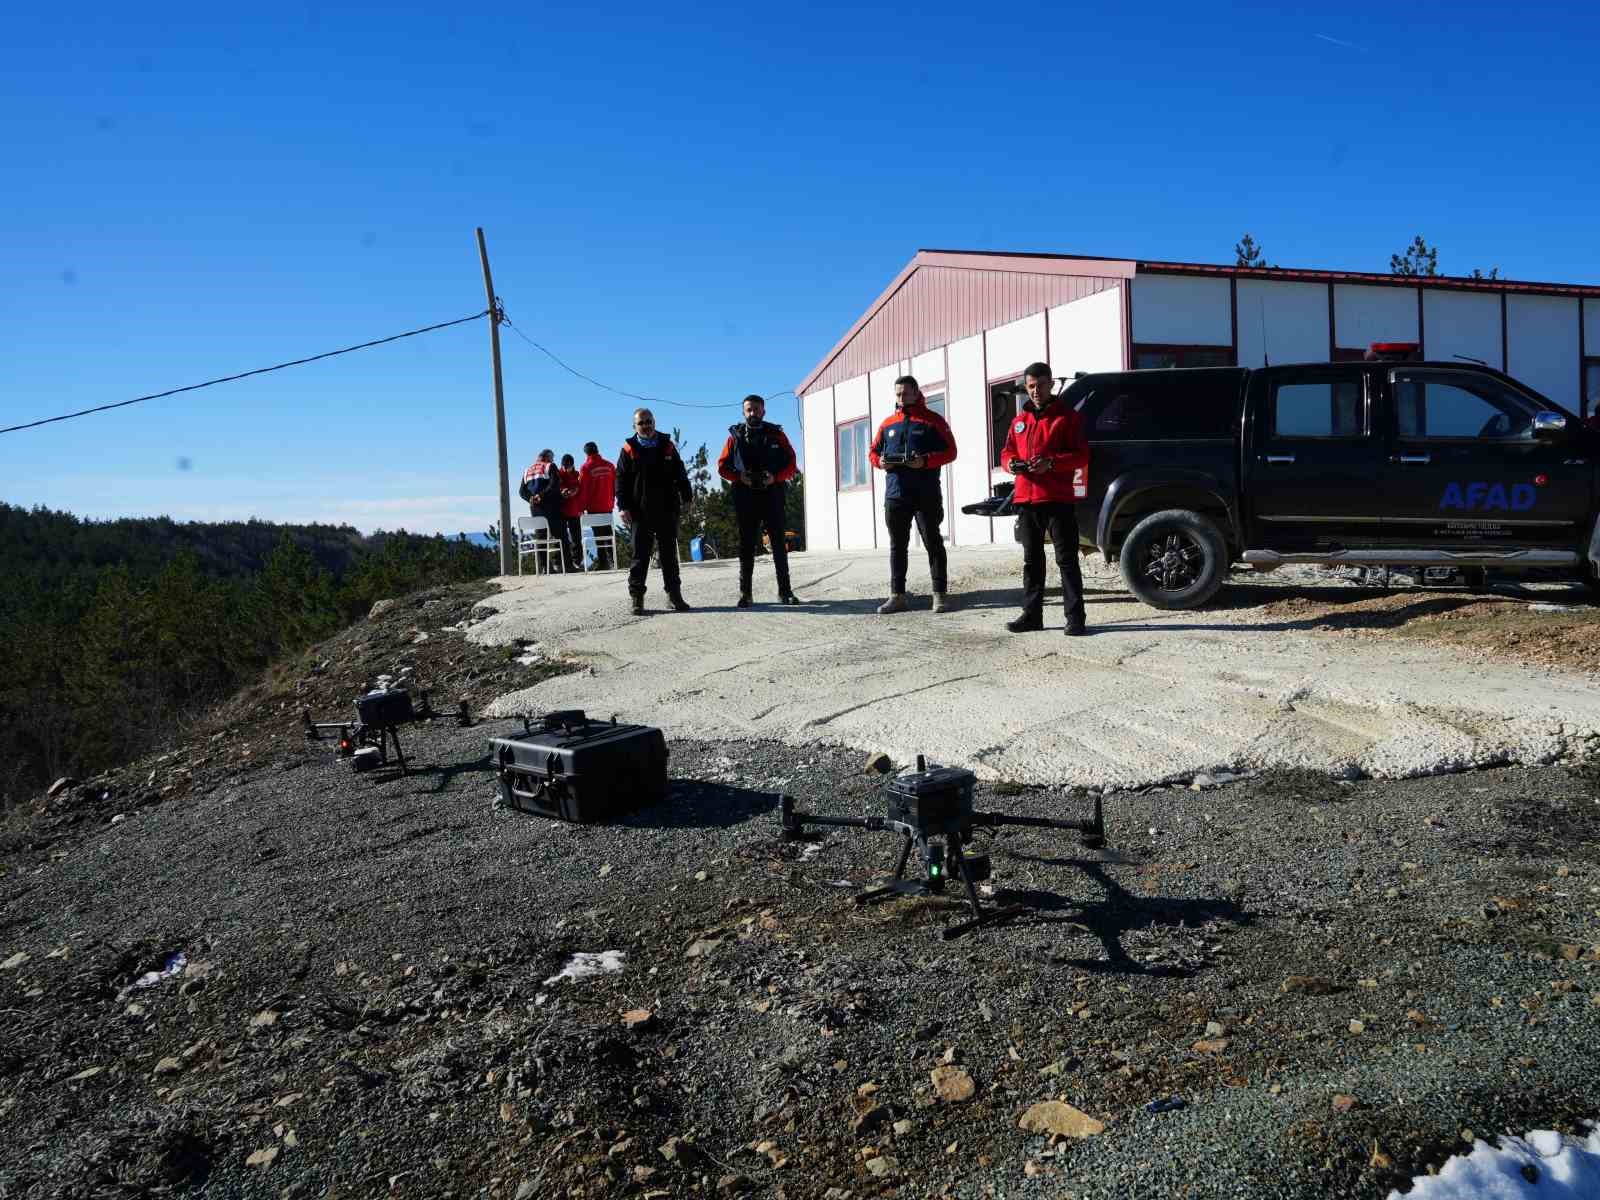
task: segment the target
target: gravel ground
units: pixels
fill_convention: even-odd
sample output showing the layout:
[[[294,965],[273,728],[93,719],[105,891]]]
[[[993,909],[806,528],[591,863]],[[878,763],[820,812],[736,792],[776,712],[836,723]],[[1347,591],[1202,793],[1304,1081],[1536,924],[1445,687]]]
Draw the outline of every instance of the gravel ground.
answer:
[[[881,786],[852,751],[761,742],[673,742],[669,800],[609,826],[575,827],[496,810],[487,739],[513,723],[420,727],[406,737],[414,773],[355,775],[283,717],[256,731],[248,757],[227,737],[68,791],[9,830],[0,851],[0,1196],[133,1196],[185,1191],[264,1197],[760,1194],[775,1196],[1381,1196],[1480,1136],[1547,1126],[1574,1132],[1600,1109],[1600,804],[1582,772],[1555,767],[1345,785],[1303,772],[1105,797],[1111,849],[1086,852],[1070,834],[1010,830],[995,840],[995,898],[1027,901],[1035,913],[950,943],[936,934],[959,910],[945,897],[854,907],[849,890],[892,864],[892,837],[844,832],[802,847],[778,840],[777,792],[829,813],[861,813]],[[978,806],[1028,814],[1085,815],[1084,795],[999,783],[981,785]],[[1105,1125],[1086,1139],[1023,1132],[1022,1113],[1056,1098]],[[621,971],[550,983],[576,952],[621,951]],[[181,950],[187,966],[155,987],[123,990]],[[163,779],[186,770],[185,789],[162,796]]]

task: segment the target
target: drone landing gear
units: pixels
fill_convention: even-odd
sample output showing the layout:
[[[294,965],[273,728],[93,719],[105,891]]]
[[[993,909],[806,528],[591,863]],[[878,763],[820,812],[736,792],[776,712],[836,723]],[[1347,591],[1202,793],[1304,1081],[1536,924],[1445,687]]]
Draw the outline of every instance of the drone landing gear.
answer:
[[[928,896],[944,894],[946,873],[952,870],[964,887],[974,916],[968,920],[944,927],[940,934],[947,941],[985,925],[997,924],[1028,911],[1024,905],[1012,905],[984,910],[977,893],[976,882],[988,876],[988,855],[970,857],[962,853],[963,838],[958,832],[947,837],[945,846],[923,844],[923,857],[929,864],[927,878],[911,879],[905,878],[905,871],[917,839],[909,834],[903,836],[901,851],[893,875],[884,878],[853,896],[855,904],[860,906],[893,896]]]

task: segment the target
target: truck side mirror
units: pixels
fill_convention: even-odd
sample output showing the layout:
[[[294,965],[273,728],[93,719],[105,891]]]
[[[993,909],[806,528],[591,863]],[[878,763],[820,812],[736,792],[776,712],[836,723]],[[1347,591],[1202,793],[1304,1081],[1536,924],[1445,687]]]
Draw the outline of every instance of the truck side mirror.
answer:
[[[1567,429],[1567,421],[1564,415],[1556,412],[1542,411],[1535,414],[1533,421],[1533,432],[1535,437],[1542,438],[1553,438],[1563,434]]]

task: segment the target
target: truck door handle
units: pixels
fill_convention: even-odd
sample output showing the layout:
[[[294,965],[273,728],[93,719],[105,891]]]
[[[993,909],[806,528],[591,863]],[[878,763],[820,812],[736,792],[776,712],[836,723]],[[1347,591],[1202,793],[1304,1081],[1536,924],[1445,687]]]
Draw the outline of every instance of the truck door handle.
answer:
[[[1293,464],[1296,460],[1296,456],[1292,454],[1284,455],[1269,455],[1264,455],[1264,461],[1269,464]]]
[[[1431,455],[1427,454],[1413,455],[1399,454],[1391,457],[1390,462],[1409,465],[1426,465],[1431,463]]]

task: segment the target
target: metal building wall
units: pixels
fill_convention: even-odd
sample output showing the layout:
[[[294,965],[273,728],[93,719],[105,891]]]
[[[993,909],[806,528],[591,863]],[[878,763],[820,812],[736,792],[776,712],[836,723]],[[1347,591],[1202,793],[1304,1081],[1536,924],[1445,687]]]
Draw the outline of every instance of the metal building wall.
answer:
[[[806,387],[806,391],[827,387],[985,330],[1000,327],[1020,318],[1118,286],[1121,279],[1114,277],[1019,272],[1014,270],[919,266]]]

